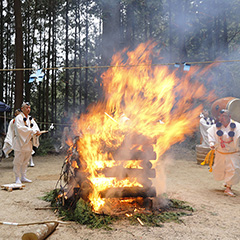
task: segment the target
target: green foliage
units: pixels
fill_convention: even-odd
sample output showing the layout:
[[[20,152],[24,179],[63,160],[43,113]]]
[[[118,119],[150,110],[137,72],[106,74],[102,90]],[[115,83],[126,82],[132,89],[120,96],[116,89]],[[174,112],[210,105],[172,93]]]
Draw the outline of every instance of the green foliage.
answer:
[[[185,210],[194,212],[194,208],[190,207],[192,206],[186,205],[186,202],[180,200],[174,199],[170,199],[170,206],[173,208],[179,209],[183,209]]]
[[[47,193],[42,197],[40,198],[43,200],[47,202],[50,202],[52,207],[56,207],[57,199],[59,193],[59,189],[55,189]]]
[[[79,223],[83,225],[87,225],[90,228],[96,229],[97,228],[103,228],[107,230],[111,229],[112,228],[108,226],[114,221],[117,220],[117,217],[110,216],[97,214],[93,212],[91,207],[89,203],[88,203],[82,199],[79,199],[74,210],[72,209],[62,207],[64,206],[59,206],[59,201],[58,196],[60,192],[59,189],[55,189],[45,194],[41,199],[45,201],[50,202],[52,207],[54,208],[58,208],[58,212],[60,217],[62,217],[63,220],[68,221],[74,221]]]
[[[155,214],[156,213],[148,214],[142,214],[144,213],[134,215],[130,221],[134,224],[136,224],[138,217],[146,226],[159,227],[163,227],[163,224],[161,223],[169,222],[173,222],[180,223],[184,222],[179,218],[183,216],[188,216],[189,214],[185,212],[161,212],[163,213],[159,213]]]
[[[92,211],[90,204],[85,202],[83,199],[80,199],[77,204],[75,211],[74,209],[74,214],[73,216],[75,221],[83,225],[87,225],[92,228],[100,228],[111,229],[107,226],[113,222],[113,220],[116,220],[116,218],[110,216],[104,215],[100,215],[96,214],[93,212]]]
[[[184,222],[180,219],[180,217],[185,216],[190,216],[191,214],[194,210],[191,206],[187,205],[186,206],[186,202],[180,200],[174,199],[169,199],[169,204],[167,208],[161,212],[156,212],[149,214],[138,213],[131,217],[130,221],[134,224],[136,223],[138,217],[145,225],[150,226],[161,227],[164,225],[161,223],[169,222],[173,222],[180,223]],[[179,209],[184,210],[186,211],[182,212],[184,211],[178,211]]]
[[[118,220],[122,220],[127,218],[131,224],[139,224],[137,219],[139,218],[144,224],[146,226],[159,227],[163,227],[163,223],[170,222],[182,223],[183,222],[180,218],[183,216],[188,216],[194,211],[192,207],[185,205],[185,202],[179,200],[173,199],[169,200],[170,204],[168,208],[161,212],[157,211],[158,212],[146,213],[139,213],[133,214],[130,218],[123,215],[120,217],[112,216],[101,214],[97,214],[93,212],[90,204],[82,199],[79,199],[76,205],[76,208],[74,209],[65,208],[61,206],[58,206],[58,201],[57,197],[59,194],[59,190],[55,189],[45,195],[42,199],[46,201],[51,202],[51,206],[58,208],[59,215],[63,220],[70,221],[74,221],[87,226],[93,229],[102,228],[109,230],[112,228],[109,225]],[[188,212],[182,211],[178,211],[178,209],[186,210]]]

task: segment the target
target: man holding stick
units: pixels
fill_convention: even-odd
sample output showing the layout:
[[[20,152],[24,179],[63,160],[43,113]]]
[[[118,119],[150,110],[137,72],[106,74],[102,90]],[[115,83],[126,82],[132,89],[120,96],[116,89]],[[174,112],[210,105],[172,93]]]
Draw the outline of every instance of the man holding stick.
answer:
[[[42,135],[37,124],[34,120],[29,114],[31,110],[30,104],[27,102],[23,102],[22,106],[21,107],[21,113],[15,118],[14,127],[15,132],[13,142],[13,149],[15,153],[13,164],[14,165],[13,170],[15,174],[16,179],[16,183],[20,184],[23,182],[32,182],[32,181],[26,178],[27,167],[29,160],[31,157],[33,146],[33,141],[36,147],[40,146],[39,145],[38,136]]]

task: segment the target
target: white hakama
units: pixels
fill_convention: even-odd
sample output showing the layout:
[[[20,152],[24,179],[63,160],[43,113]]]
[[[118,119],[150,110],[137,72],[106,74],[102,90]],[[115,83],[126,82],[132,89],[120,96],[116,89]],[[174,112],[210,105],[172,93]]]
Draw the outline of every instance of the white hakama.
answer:
[[[15,174],[16,178],[16,179],[21,177],[23,180],[26,176],[27,166],[31,156],[33,146],[32,139],[37,132],[38,131],[40,131],[38,126],[34,119],[30,120],[30,116],[27,117],[22,113],[17,116],[16,115],[14,126],[14,132],[13,147],[15,154],[14,160],[13,162],[14,166],[13,170]],[[36,142],[36,147],[38,147],[39,143],[38,141],[34,141]],[[24,121],[24,118],[26,118],[26,121]]]

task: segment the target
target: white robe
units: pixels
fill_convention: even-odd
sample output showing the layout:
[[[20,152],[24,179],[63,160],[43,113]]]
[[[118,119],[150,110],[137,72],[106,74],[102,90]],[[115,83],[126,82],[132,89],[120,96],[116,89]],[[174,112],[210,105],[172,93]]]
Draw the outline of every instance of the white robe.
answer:
[[[32,142],[32,138],[36,136],[33,135],[36,134],[37,131],[40,131],[38,125],[34,120],[33,118],[30,122],[30,117],[29,115],[25,123],[24,121],[25,115],[22,113],[17,116],[16,115],[14,126],[14,132],[13,147],[14,151],[32,151],[32,146],[33,146]],[[33,126],[31,128],[30,125],[32,122]],[[36,147],[38,147],[38,144],[36,144]]]
[[[205,147],[209,147],[208,134],[207,130],[212,126],[211,123],[210,118],[207,125],[207,121],[203,118],[205,117],[201,117],[200,122],[200,132],[202,139],[202,141],[200,145],[198,146]]]
[[[216,126],[216,124],[212,125],[212,127],[208,129],[208,135],[210,146],[215,146],[216,151],[215,152],[215,157],[214,161],[213,170],[214,179],[218,181],[224,181],[227,185],[231,186],[238,183],[240,180],[240,160],[239,147],[240,127],[240,123],[234,122],[236,124],[236,128],[234,129],[235,135],[232,142],[228,143],[224,143],[225,147],[221,146],[220,137],[216,134],[219,129]],[[222,141],[227,142],[232,139],[228,136],[228,132],[231,131],[230,122],[226,129],[223,125],[220,129],[223,131]]]
[[[4,143],[3,150],[7,158],[9,153],[13,150],[12,146],[14,137],[14,119],[13,119],[9,122],[7,134],[4,140]]]
[[[14,172],[17,180],[21,175],[23,180],[26,177],[27,167],[29,161],[31,156],[33,144],[32,139],[38,130],[39,132],[39,128],[37,124],[34,120],[35,119],[29,120],[30,116],[27,117],[22,113],[15,117],[14,128],[13,150],[15,151],[15,155],[13,163],[14,166],[13,169]],[[26,118],[26,120],[24,123],[24,118]],[[32,128],[31,124],[33,124]],[[38,145],[35,146],[38,147]]]

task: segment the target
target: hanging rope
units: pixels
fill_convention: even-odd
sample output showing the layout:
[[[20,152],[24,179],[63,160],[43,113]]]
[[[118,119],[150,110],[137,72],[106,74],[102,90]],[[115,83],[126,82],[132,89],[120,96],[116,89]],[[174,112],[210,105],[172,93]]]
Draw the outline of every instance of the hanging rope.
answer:
[[[54,124],[52,125],[63,126],[63,125],[66,126],[64,125],[71,126],[72,126],[72,124],[68,124],[64,123],[65,124],[60,123],[48,122],[43,122],[37,121],[38,124],[42,124],[49,125]],[[14,118],[8,117],[5,118],[9,120],[13,119]],[[0,116],[0,118],[3,118],[4,120],[4,116]]]
[[[92,66],[85,66],[61,67],[43,68],[41,69],[43,70],[58,70],[83,69],[100,69],[104,68],[123,67],[138,67],[155,66],[174,65],[177,63],[157,63],[159,64],[155,64],[137,65],[139,64],[133,65],[115,65],[97,66],[98,65]],[[240,60],[216,60],[214,61],[208,61],[190,62],[184,62],[184,64],[192,65],[201,64],[221,63],[238,62],[240,62]],[[0,72],[7,71],[28,71],[37,70],[34,68],[17,68],[15,69],[0,69]]]

